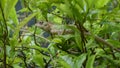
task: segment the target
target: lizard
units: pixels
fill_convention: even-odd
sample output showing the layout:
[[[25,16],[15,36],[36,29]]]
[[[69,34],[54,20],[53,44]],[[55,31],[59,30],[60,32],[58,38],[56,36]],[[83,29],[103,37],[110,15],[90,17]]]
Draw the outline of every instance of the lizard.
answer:
[[[70,34],[74,32],[70,29],[67,29],[66,30],[65,25],[61,24],[56,24],[49,22],[41,22],[43,21],[37,23],[34,25],[44,30],[45,31],[46,31],[54,35],[59,35],[66,34]]]

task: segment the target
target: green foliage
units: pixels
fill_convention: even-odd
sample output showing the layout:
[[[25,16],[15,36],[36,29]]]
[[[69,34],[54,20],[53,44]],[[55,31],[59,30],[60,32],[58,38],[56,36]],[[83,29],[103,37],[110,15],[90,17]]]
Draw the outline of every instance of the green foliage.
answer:
[[[81,68],[86,59],[86,54],[81,54],[80,56],[76,57],[74,66],[76,67],[74,68]]]
[[[120,11],[120,1],[118,0],[19,0],[0,0],[0,68],[119,68],[120,66],[120,35],[119,37],[120,31],[120,15],[119,17]],[[15,7],[19,1],[22,7],[19,11],[16,11]],[[31,26],[28,26],[29,22]],[[32,20],[32,25],[31,23]]]
[[[95,59],[95,55],[91,55],[93,56],[89,56],[87,61],[86,64],[86,68],[93,68],[94,61]]]

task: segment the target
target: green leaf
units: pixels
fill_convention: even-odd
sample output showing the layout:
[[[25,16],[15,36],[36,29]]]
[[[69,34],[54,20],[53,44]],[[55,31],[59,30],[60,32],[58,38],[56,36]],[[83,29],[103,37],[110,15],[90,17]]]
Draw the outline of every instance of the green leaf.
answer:
[[[92,8],[95,2],[93,1],[95,0],[85,0],[87,4],[87,7]]]
[[[57,43],[62,43],[62,40],[59,38],[54,38],[52,41],[52,42]]]
[[[73,16],[72,13],[71,8],[65,4],[59,4],[61,5],[57,5],[60,10],[64,13],[66,13],[68,16],[72,17]]]
[[[31,14],[22,21],[19,23],[21,24],[19,24],[17,29],[20,29],[21,28],[26,24],[36,15],[37,15],[37,11],[36,13]]]
[[[61,3],[63,1],[61,0],[47,0],[48,2],[55,3]]]
[[[43,48],[39,46],[33,45],[31,46],[25,46],[28,48],[37,50],[41,51],[50,52],[45,48]]]
[[[63,35],[60,37],[62,37],[66,40],[70,39],[74,37],[74,35],[68,34],[67,35]]]
[[[75,32],[74,36],[76,44],[77,44],[77,48],[78,46],[81,51],[82,49],[81,38],[79,30],[74,26],[65,26],[71,29]]]
[[[13,12],[10,12],[14,9],[16,4],[18,0],[13,0],[15,1],[11,0],[6,0],[6,2],[4,8],[5,19],[9,19],[8,18],[10,14],[11,13]]]
[[[54,49],[56,49],[55,45],[51,43],[48,47],[49,50],[52,55],[56,55],[56,50]]]
[[[13,21],[14,24],[17,25],[18,25],[19,21],[18,23],[18,20],[15,8],[11,8],[10,17]]]
[[[99,48],[97,48],[95,49],[96,55],[103,55],[105,53],[103,49]]]
[[[33,61],[37,64],[41,66],[43,68],[44,68],[44,64],[43,57],[41,54],[35,54],[33,57]]]
[[[25,26],[23,25],[26,25],[37,13],[38,12],[31,14],[22,21],[21,21],[19,25],[18,23],[16,30],[15,28],[14,38],[18,38],[17,37],[19,34],[20,29],[23,27]]]
[[[94,61],[95,59],[95,55],[91,55],[93,56],[89,56],[86,64],[86,68],[93,68]]]
[[[19,13],[28,12],[29,11],[28,8],[22,8],[22,9],[17,12]]]
[[[113,56],[107,55],[102,55],[102,57],[107,59],[109,63],[111,63],[113,65],[120,67],[120,63],[119,60],[115,60],[111,57]]]
[[[10,55],[11,47],[10,46],[6,46],[6,53],[9,57],[11,54]]]
[[[69,64],[64,61],[60,60],[58,62],[60,63],[63,68],[72,68]]]
[[[0,5],[2,8],[6,8],[5,7],[7,0],[0,0],[0,4],[2,5]]]
[[[107,41],[113,44],[114,47],[119,48],[120,48],[120,42],[116,40],[108,39]]]
[[[109,1],[110,0],[96,0],[95,3],[95,7],[97,8],[101,8],[105,6]]]
[[[24,68],[22,67],[17,64],[13,64],[13,68]]]
[[[76,0],[76,1],[82,9],[83,11],[85,7],[85,0]]]
[[[9,42],[12,48],[15,48],[13,47],[19,44],[17,39],[15,38],[13,38],[9,40]]]
[[[65,66],[68,68],[72,68],[74,65],[74,63],[72,57],[68,55],[64,55],[66,56],[61,56],[61,59],[64,60],[65,64],[66,62]],[[63,62],[63,64],[64,64],[64,63]]]
[[[83,54],[79,56],[75,59],[75,65],[74,63],[75,68],[81,68],[83,63],[86,59],[87,54],[86,56],[86,54]]]
[[[79,47],[80,50],[82,50],[81,37],[79,32],[75,32],[75,42],[76,42],[78,47]]]

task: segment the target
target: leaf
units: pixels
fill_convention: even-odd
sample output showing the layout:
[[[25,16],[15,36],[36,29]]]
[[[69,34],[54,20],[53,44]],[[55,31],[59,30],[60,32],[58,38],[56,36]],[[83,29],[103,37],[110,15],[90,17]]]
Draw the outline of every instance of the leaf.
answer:
[[[16,12],[21,13],[28,12],[29,11],[28,8],[23,8],[18,11]]]
[[[102,57],[108,60],[108,62],[112,64],[113,65],[120,67],[120,63],[119,60],[115,60],[111,57],[113,56],[107,55],[102,55]]]
[[[62,43],[62,40],[58,38],[54,38],[52,41],[52,42],[57,43]]]
[[[94,3],[95,3],[94,0],[85,0],[87,4],[87,5],[89,8],[89,9],[93,7]]]
[[[85,0],[76,0],[76,1],[82,9],[83,10],[84,10],[85,4]]]
[[[89,57],[88,58],[86,65],[86,68],[93,68],[94,61],[95,59],[95,55],[93,55]]]
[[[116,40],[108,39],[107,41],[113,44],[115,46],[113,47],[120,48],[120,42]]]
[[[64,61],[60,60],[58,62],[60,63],[63,68],[72,68],[69,64]]]
[[[48,2],[55,3],[61,3],[63,1],[61,0],[47,0]]]
[[[78,47],[79,47],[80,50],[82,50],[82,47],[80,34],[79,32],[75,32],[75,42],[76,42]]]
[[[96,55],[103,55],[105,53],[103,49],[99,48],[97,48],[95,49]]]
[[[56,55],[56,50],[54,49],[56,49],[55,45],[51,43],[48,47],[49,51],[52,55]]]
[[[74,36],[76,44],[77,44],[77,48],[78,46],[81,51],[82,49],[81,38],[79,30],[76,28],[74,27],[76,26],[65,26],[71,29],[75,32]]]
[[[57,5],[60,10],[64,13],[66,13],[68,16],[72,17],[73,15],[72,16],[72,12],[70,8],[70,7],[65,4],[59,4],[61,5]]]
[[[2,8],[6,8],[5,7],[7,0],[0,0],[0,4],[2,5],[0,5]]]
[[[86,59],[87,54],[86,56],[86,54],[83,54],[79,56],[75,59],[75,65],[74,63],[75,68],[81,68],[83,63]]]
[[[24,68],[18,65],[20,64],[13,64],[13,66],[12,64],[13,68]]]
[[[13,21],[14,24],[17,25],[18,25],[19,21],[18,23],[18,20],[15,8],[11,8],[10,17]]]
[[[67,68],[71,68],[75,65],[74,64],[72,57],[71,57],[67,55],[63,56],[61,56],[61,59],[64,60],[65,64],[66,62],[65,67],[66,65],[67,63]]]
[[[43,57],[41,54],[35,54],[33,57],[33,61],[37,64],[41,66],[43,68],[44,68],[44,64]]]
[[[21,62],[22,62],[21,58],[16,57],[15,59],[14,57],[14,65],[13,66],[16,64],[20,63]]]
[[[32,13],[34,14],[31,14],[22,21],[21,21],[19,25],[18,23],[16,30],[15,28],[14,38],[18,38],[17,37],[21,28],[31,20],[37,13]]]
[[[71,7],[71,9],[73,13],[74,18],[77,20],[81,20],[83,17],[82,16],[84,15],[80,14],[84,11],[78,6],[80,5],[76,4],[75,3],[74,7]]]
[[[34,49],[40,51],[50,52],[45,48],[44,48],[34,45],[30,46],[26,46],[27,48]]]
[[[110,0],[96,0],[95,3],[95,7],[97,8],[101,8],[105,6],[109,1]]]
[[[70,39],[74,37],[74,35],[68,34],[66,35],[62,35],[62,37],[66,40]]]
[[[16,4],[18,0],[13,0],[15,1],[11,0],[6,0],[6,2],[4,8],[5,19],[9,19],[8,18],[11,12],[15,7]]]
[[[32,13],[34,14],[31,14],[22,21],[20,23],[18,26],[18,29],[22,28],[25,24],[26,24],[36,15],[38,14],[36,13]]]
[[[11,54],[10,55],[11,47],[10,46],[6,46],[6,53],[9,57]]]

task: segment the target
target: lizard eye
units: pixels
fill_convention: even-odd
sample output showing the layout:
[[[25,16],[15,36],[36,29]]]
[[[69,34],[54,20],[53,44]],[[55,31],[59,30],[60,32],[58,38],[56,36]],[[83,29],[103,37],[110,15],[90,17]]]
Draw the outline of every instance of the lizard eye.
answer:
[[[40,23],[41,26],[43,23],[43,21],[38,22]]]

